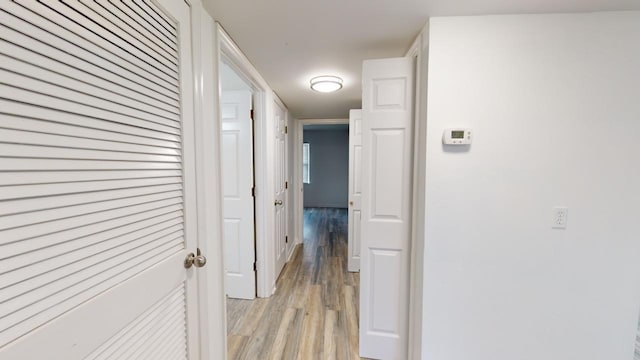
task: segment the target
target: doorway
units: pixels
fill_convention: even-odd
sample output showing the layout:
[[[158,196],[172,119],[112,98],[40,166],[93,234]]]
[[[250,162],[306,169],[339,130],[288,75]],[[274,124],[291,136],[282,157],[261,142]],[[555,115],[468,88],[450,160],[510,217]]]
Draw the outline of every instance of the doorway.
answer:
[[[293,218],[296,224],[297,238],[303,241],[307,237],[311,227],[307,226],[308,221],[305,222],[305,208],[348,208],[349,132],[349,119],[307,119],[298,121],[296,140],[296,156],[295,167],[297,183],[296,187],[301,195],[297,199]],[[336,164],[339,169],[335,172]]]
[[[223,234],[225,265],[225,292],[230,298],[253,299],[256,295],[256,276],[254,265],[256,261],[255,242],[254,166],[253,107],[253,88],[224,60],[220,65],[220,96],[221,120],[221,150],[223,201]]]

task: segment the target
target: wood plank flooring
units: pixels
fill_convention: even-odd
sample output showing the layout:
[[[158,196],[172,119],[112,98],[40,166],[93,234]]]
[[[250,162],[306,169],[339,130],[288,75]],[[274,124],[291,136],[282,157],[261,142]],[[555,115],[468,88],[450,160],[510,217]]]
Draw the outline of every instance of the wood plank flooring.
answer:
[[[250,300],[227,299],[228,331],[228,359],[298,359],[302,360],[321,359],[358,359],[359,273],[347,272],[347,210],[343,209],[305,208],[304,219],[304,243],[295,249],[292,259],[284,268],[277,282],[277,290],[271,298]]]

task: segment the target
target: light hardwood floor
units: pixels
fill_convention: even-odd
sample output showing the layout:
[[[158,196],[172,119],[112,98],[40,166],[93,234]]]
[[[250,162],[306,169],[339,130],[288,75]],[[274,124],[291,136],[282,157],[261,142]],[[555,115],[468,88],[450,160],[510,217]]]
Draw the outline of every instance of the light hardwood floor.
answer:
[[[347,209],[305,209],[304,243],[295,249],[292,259],[284,268],[278,280],[276,293],[269,298],[250,300],[227,299],[228,333],[228,359],[299,359],[303,360],[320,359],[358,359],[359,274],[347,272]]]

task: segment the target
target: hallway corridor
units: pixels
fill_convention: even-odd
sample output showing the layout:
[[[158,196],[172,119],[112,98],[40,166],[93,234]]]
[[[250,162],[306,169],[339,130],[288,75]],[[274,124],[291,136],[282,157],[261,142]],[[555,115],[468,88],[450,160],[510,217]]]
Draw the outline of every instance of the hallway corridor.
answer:
[[[338,359],[358,359],[358,305],[359,273],[347,273],[347,209],[309,208],[304,211],[304,244],[296,248],[290,262],[286,264],[277,282],[277,290],[271,298],[247,300],[227,299],[228,359]]]

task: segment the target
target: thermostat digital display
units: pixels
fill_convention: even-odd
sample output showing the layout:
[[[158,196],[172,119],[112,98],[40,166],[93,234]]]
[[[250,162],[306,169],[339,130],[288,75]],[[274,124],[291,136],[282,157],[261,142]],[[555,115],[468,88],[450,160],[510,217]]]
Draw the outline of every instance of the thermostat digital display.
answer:
[[[470,129],[457,128],[455,129],[446,129],[443,134],[443,144],[448,145],[467,145],[471,144],[472,140],[472,135]]]

